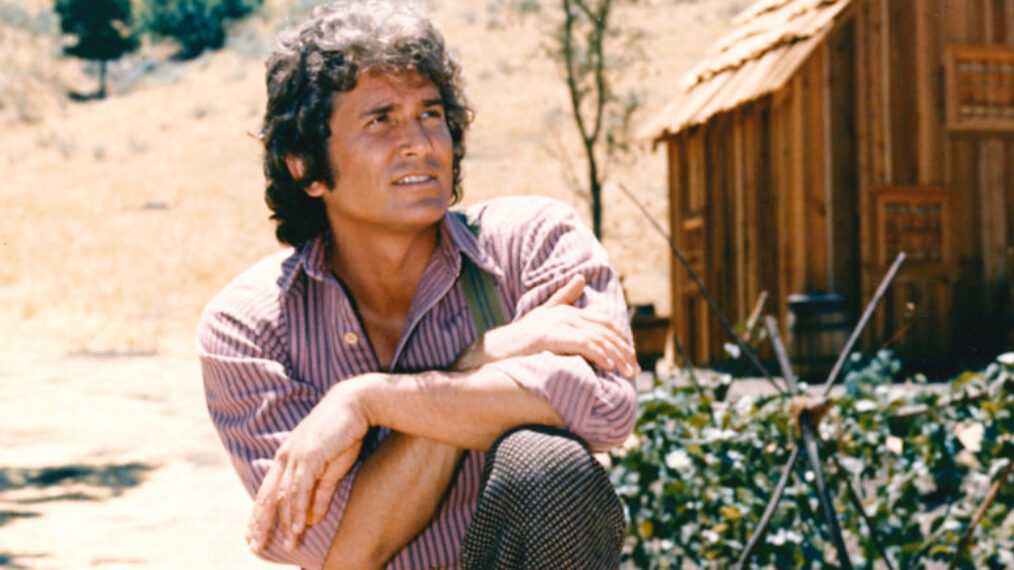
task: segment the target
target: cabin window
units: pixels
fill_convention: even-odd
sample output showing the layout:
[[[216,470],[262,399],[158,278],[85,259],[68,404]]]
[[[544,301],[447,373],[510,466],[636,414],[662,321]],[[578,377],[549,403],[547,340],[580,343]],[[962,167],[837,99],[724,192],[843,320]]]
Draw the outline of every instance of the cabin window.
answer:
[[[875,227],[878,239],[878,264],[887,266],[902,250],[906,253],[908,265],[935,266],[950,264],[952,255],[949,234],[951,215],[951,191],[947,188],[894,186],[874,188]]]
[[[947,115],[948,128],[955,130],[996,131],[1014,131],[1014,47],[999,45],[947,45],[945,58]]]

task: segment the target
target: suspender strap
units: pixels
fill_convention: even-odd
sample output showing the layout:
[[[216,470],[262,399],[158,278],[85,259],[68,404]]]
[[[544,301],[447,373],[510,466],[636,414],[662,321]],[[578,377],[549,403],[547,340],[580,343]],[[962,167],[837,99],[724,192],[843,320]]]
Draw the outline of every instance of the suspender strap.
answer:
[[[496,291],[494,279],[490,274],[482,270],[467,256],[462,256],[461,278],[467,305],[477,332],[479,336],[491,329],[506,323],[504,313]],[[478,226],[474,223],[470,222],[462,212],[453,212],[477,237],[478,233]]]

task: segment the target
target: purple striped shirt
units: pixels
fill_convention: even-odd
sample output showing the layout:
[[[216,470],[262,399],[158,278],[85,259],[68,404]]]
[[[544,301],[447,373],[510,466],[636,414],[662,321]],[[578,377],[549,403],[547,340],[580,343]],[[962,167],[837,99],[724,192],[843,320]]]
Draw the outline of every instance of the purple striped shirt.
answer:
[[[380,369],[348,293],[326,266],[327,236],[308,242],[298,251],[288,250],[272,255],[239,276],[210,302],[201,320],[197,339],[210,415],[249,494],[254,495],[280,443],[332,385],[350,377]],[[400,373],[447,368],[477,334],[458,278],[463,254],[494,277],[507,320],[515,319],[536,307],[578,272],[586,276],[589,285],[579,305],[607,316],[628,332],[626,309],[618,279],[608,264],[606,252],[569,207],[546,198],[516,197],[492,200],[468,209],[480,223],[477,237],[451,213],[442,221],[438,245],[418,286],[390,371]],[[594,450],[603,450],[623,442],[633,428],[637,398],[631,381],[593,367],[581,358],[546,353],[504,360],[494,364],[525,388],[548,399],[565,422],[566,428],[583,438]],[[476,503],[485,454],[467,451],[452,487],[431,523],[390,561],[388,568],[456,568],[460,546]],[[339,524],[360,462],[341,481],[325,520],[305,532],[299,548],[289,553],[270,544],[263,557],[309,568],[320,567]],[[360,461],[387,435],[388,429],[379,427],[365,443]]]

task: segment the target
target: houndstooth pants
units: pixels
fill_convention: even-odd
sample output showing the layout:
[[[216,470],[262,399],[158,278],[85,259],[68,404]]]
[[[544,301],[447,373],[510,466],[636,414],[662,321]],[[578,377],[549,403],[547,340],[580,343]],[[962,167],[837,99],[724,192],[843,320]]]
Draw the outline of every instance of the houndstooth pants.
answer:
[[[477,509],[463,542],[461,565],[465,570],[538,569],[574,569],[589,570],[618,568],[625,529],[623,510],[604,469],[577,437],[563,430],[541,426],[526,426],[508,432],[493,445],[487,455]]]

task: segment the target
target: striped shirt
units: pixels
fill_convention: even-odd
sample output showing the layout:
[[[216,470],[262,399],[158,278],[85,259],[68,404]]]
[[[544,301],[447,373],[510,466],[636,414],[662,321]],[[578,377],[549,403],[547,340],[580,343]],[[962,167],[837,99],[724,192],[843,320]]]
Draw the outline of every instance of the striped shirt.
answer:
[[[210,302],[201,320],[197,339],[210,415],[249,494],[254,495],[281,442],[332,385],[350,377],[380,369],[347,291],[327,268],[327,235],[300,247],[273,254],[239,276]],[[421,278],[389,371],[399,373],[447,368],[477,335],[459,278],[463,254],[492,276],[507,319],[516,319],[540,304],[578,272],[586,276],[589,285],[578,305],[607,316],[630,333],[621,287],[602,247],[569,207],[543,197],[499,198],[468,209],[480,228],[477,236],[457,217],[448,213],[440,224],[438,245]],[[563,419],[567,429],[583,438],[596,451],[620,444],[632,430],[637,398],[631,381],[593,367],[582,358],[544,353],[505,360],[493,364],[526,389],[547,399]],[[453,568],[476,503],[485,454],[467,451],[456,478],[432,522],[389,562],[388,568]],[[314,569],[321,566],[340,521],[360,463],[388,433],[386,427],[370,431],[359,461],[339,484],[328,514],[322,522],[306,531],[297,550],[288,553],[271,542],[262,557]]]

